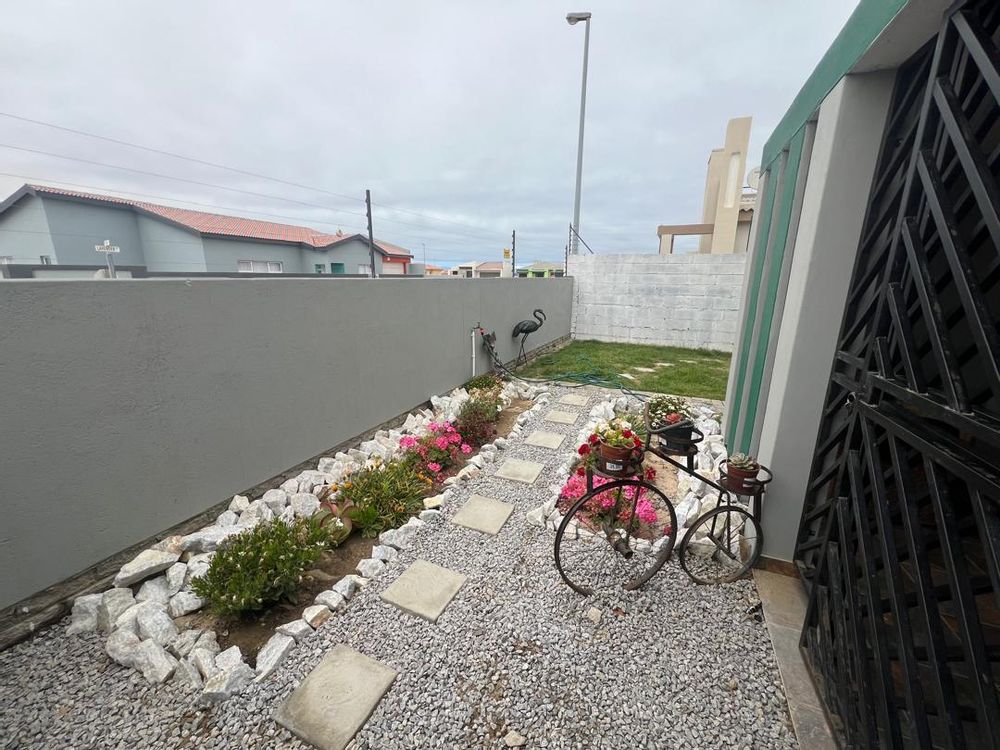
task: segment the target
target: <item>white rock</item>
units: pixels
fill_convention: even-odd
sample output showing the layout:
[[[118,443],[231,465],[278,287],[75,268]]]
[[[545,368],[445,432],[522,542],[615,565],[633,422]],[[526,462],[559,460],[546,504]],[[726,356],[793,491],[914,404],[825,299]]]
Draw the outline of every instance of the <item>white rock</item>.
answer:
[[[362,560],[356,565],[356,570],[364,577],[373,579],[378,577],[386,570],[386,566],[383,561],[371,558]]]
[[[215,666],[215,654],[207,649],[195,647],[190,653],[188,659],[197,669],[203,679],[208,680],[218,672]]]
[[[204,631],[196,628],[183,631],[178,634],[175,638],[171,640],[167,647],[169,652],[179,659],[186,657],[193,651],[198,640]]]
[[[277,667],[292,650],[296,642],[293,637],[280,633],[275,633],[259,651],[256,660],[256,667],[257,681],[261,681],[274,671]]]
[[[373,559],[380,560],[387,562],[394,560],[399,554],[395,548],[389,546],[379,545],[375,545],[372,549],[371,556]]]
[[[278,516],[278,520],[279,520],[287,525],[291,525],[295,520],[295,514],[293,509],[291,506],[287,506],[283,508]]]
[[[221,651],[217,641],[215,631],[209,630],[203,633],[198,639],[195,648],[208,650],[212,653],[213,657]]]
[[[163,683],[172,676],[178,665],[177,660],[172,656],[158,643],[152,640],[144,640],[137,648],[135,652],[134,665],[150,683],[157,684]]]
[[[442,506],[444,499],[444,494],[438,494],[424,499],[423,504],[425,509],[437,509]]]
[[[204,601],[194,593],[189,591],[181,591],[173,596],[169,602],[167,610],[170,616],[176,618],[190,613],[196,611],[204,606]]]
[[[288,493],[281,489],[272,489],[265,492],[261,499],[265,505],[271,508],[272,512],[278,514],[286,505],[288,501]]]
[[[216,523],[217,526],[224,527],[233,526],[237,524],[239,520],[238,514],[231,510],[225,510],[218,517]]]
[[[67,629],[67,634],[77,634],[96,630],[98,626],[98,611],[103,598],[103,594],[97,593],[77,597],[74,601],[71,618],[71,622]]]
[[[434,521],[440,518],[442,514],[440,510],[432,509],[427,509],[420,512],[418,516],[419,520],[427,522],[430,521]]]
[[[341,468],[341,462],[335,458],[329,457],[320,457],[317,467],[317,471],[324,473],[334,473]]]
[[[269,521],[273,519],[275,515],[271,508],[260,500],[254,500],[240,516],[239,525],[245,527],[252,527],[262,522]]]
[[[397,529],[390,529],[382,532],[379,536],[379,540],[380,544],[394,547],[398,549],[407,549],[412,543],[420,526],[413,526],[409,523]],[[423,522],[417,522],[422,525]]]
[[[303,612],[302,619],[309,625],[314,628],[318,628],[330,617],[332,613],[326,606],[317,604],[305,608]]]
[[[706,436],[721,434],[721,427],[718,421],[714,419],[702,419],[695,422],[697,427]]]
[[[526,515],[526,519],[527,523],[534,526],[543,527],[545,526],[545,522],[547,515],[544,510],[544,506],[540,506],[530,511]]]
[[[493,443],[495,447],[501,450],[506,449],[507,445],[507,440],[502,437],[498,437]]]
[[[149,601],[154,601],[165,604],[169,601],[170,597],[169,585],[165,576],[160,576],[146,580],[141,586],[135,597],[136,601],[140,602]]]
[[[305,620],[298,619],[284,624],[276,628],[276,632],[292,637],[298,642],[309,636],[314,632],[312,627]]]
[[[162,602],[156,601],[146,601],[137,603],[124,612],[116,619],[112,625],[112,630],[116,631],[121,630],[126,630],[139,635],[137,620],[139,613],[147,610],[156,611],[165,611],[165,606]]]
[[[196,690],[201,690],[203,687],[203,680],[197,666],[187,659],[180,660],[174,673],[173,680]]]
[[[245,496],[235,495],[227,508],[235,513],[240,514],[248,508],[250,504],[249,498]]]
[[[226,670],[242,662],[242,654],[240,648],[234,645],[218,654],[215,659],[215,668],[221,670]]]
[[[165,577],[169,595],[175,594],[184,586],[188,565],[179,561],[166,570]]]
[[[181,549],[197,553],[213,551],[217,549],[220,543],[229,537],[240,533],[243,529],[238,526],[231,526],[225,527],[212,525],[184,537],[180,543]]]
[[[97,625],[99,630],[103,632],[109,632],[118,617],[134,605],[135,600],[131,590],[126,588],[114,588],[104,593],[97,610]]]
[[[131,561],[122,567],[114,580],[114,586],[119,587],[130,586],[165,570],[179,560],[180,554],[170,551],[147,549],[140,553]]]
[[[293,511],[295,516],[302,517],[310,517],[319,509],[320,505],[318,498],[310,493],[296,493],[290,497],[290,506]]]
[[[300,481],[296,478],[290,478],[282,483],[278,488],[289,494],[298,492]]]
[[[214,557],[214,553],[201,553],[193,556],[188,560],[185,575],[185,581],[184,585],[190,585],[193,580],[203,576],[208,572],[212,558]]]
[[[349,599],[359,587],[357,581],[351,577],[345,576],[334,584],[330,589],[346,599]]]
[[[473,464],[468,464],[458,472],[457,477],[462,480],[470,480],[478,477],[481,473],[481,469]]]
[[[346,597],[338,591],[332,590],[329,590],[318,593],[313,603],[323,605],[333,612],[341,611],[346,608]]]
[[[226,700],[234,694],[238,693],[252,681],[255,675],[254,671],[244,663],[240,663],[228,669],[219,672],[210,679],[206,681],[200,697],[200,702],[205,705],[217,704]]]
[[[106,641],[105,649],[110,658],[122,666],[131,667],[135,664],[136,652],[140,644],[140,640],[136,634],[127,630],[120,630],[111,634]]]
[[[160,646],[164,646],[177,636],[178,632],[171,618],[163,610],[152,607],[146,607],[139,611],[136,618],[139,636],[144,640],[152,640]]]

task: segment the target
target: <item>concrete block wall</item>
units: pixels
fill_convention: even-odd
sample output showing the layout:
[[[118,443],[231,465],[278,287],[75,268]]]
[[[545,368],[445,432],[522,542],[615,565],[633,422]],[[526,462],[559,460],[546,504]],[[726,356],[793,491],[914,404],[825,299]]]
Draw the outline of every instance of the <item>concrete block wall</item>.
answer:
[[[574,279],[574,298],[572,333],[574,338],[616,342],[675,346],[731,351],[738,331],[741,295],[746,256],[742,254],[715,255],[693,253],[665,256],[647,254],[570,256],[568,273]]]

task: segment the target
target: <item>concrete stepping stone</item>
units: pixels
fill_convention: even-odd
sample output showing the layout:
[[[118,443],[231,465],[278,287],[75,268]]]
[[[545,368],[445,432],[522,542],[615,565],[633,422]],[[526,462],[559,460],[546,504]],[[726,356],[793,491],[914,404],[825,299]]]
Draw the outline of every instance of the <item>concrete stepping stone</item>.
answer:
[[[575,423],[579,415],[578,413],[554,410],[546,414],[543,421],[547,421],[562,424],[571,425]]]
[[[557,403],[576,406],[585,406],[589,400],[587,396],[571,393],[563,396],[559,399]]]
[[[656,371],[655,368],[643,367],[638,366],[634,366],[633,369],[640,372],[647,373],[653,373]]]
[[[497,534],[510,516],[514,508],[512,504],[502,502],[476,494],[473,494],[451,520],[452,523],[493,535]]]
[[[506,459],[494,476],[528,484],[532,484],[538,477],[544,466],[536,462],[529,461],[518,459]]]
[[[566,436],[562,434],[536,430],[525,439],[525,443],[529,445],[553,449],[558,449],[566,438]]]
[[[656,362],[655,365],[657,367],[670,367],[675,365],[673,363],[665,362]]]
[[[342,644],[337,644],[319,664],[276,710],[273,719],[300,738],[322,750],[344,750],[367,720],[398,674],[395,670]]]
[[[460,589],[466,580],[466,576],[448,569],[417,558],[379,597],[410,614],[435,622]]]
[[[632,381],[636,381],[636,377],[628,373],[619,373],[619,376],[628,380]]]

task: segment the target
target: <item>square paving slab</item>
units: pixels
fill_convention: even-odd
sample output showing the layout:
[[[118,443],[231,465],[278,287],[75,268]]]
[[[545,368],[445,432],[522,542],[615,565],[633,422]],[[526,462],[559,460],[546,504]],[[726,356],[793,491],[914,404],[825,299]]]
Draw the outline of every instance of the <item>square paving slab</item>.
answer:
[[[532,484],[537,478],[544,467],[539,463],[517,459],[506,459],[494,476],[496,476],[528,484]]]
[[[514,508],[512,504],[505,503],[476,494],[474,493],[450,521],[455,524],[494,535],[498,533],[511,514]]]
[[[585,406],[588,402],[588,397],[583,395],[570,393],[563,396],[558,400],[558,403],[576,406]]]
[[[423,560],[418,559],[405,571],[380,595],[383,600],[398,607],[408,613],[435,622],[460,589],[466,580],[466,576],[448,569]]]
[[[300,738],[322,750],[344,750],[371,714],[397,675],[395,670],[354,650],[343,644],[337,644],[319,664],[276,710],[273,718]]]
[[[525,444],[553,449],[558,449],[564,441],[566,436],[562,434],[536,430],[531,433],[525,440]]]
[[[545,415],[544,420],[551,422],[570,425],[575,423],[578,416],[578,413],[554,410]]]

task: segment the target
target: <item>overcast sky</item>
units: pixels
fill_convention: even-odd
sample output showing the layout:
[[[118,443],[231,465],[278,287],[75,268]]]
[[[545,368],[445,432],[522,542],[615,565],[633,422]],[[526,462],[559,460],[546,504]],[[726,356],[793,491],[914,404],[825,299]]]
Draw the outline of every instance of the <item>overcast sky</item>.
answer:
[[[0,193],[8,194],[25,181],[74,185],[194,208],[250,215],[327,230],[364,231],[364,189],[374,191],[376,235],[441,265],[471,259],[498,259],[514,228],[518,233],[518,262],[561,259],[572,212],[584,28],[564,22],[567,10],[593,11],[585,147],[581,235],[597,252],[655,252],[657,224],[699,222],[707,154],[722,143],[726,121],[733,116],[754,116],[751,161],[756,165],[764,142],[855,6],[857,0],[659,0],[655,2],[595,0],[578,5],[533,0],[486,3],[450,1],[161,3],[39,0],[6,7],[0,31],[0,111],[160,149],[327,191],[295,187],[0,117],[0,143],[181,178],[186,182],[0,147]]]

